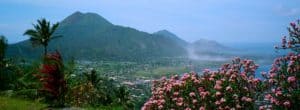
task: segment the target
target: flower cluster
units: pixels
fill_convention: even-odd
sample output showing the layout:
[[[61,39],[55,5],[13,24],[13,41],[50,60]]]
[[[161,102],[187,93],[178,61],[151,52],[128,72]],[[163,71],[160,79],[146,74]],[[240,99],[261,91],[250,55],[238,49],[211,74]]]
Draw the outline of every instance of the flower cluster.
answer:
[[[152,95],[150,99],[146,102],[142,108],[142,110],[157,110],[155,109],[163,110],[173,110],[177,109],[184,110],[201,109],[199,110],[212,109],[226,110],[233,109],[254,109],[255,101],[255,95],[258,87],[262,82],[258,79],[254,77],[254,73],[258,66],[251,60],[242,60],[238,58],[234,59],[232,64],[225,64],[217,71],[212,71],[206,68],[200,76],[196,72],[186,73],[181,76],[172,76],[169,80],[164,77],[158,81],[154,81],[151,89],[152,91]]]
[[[299,46],[300,42],[300,20],[297,20],[297,23],[293,22],[290,23],[290,27],[288,29],[289,33],[289,37],[288,40],[286,36],[283,36],[282,40],[280,41],[282,42],[280,47],[276,46],[274,47],[277,49],[292,49],[293,51],[300,52],[300,47],[299,49],[300,45]]]
[[[269,91],[268,92],[265,96],[265,100],[269,102],[270,102],[272,108],[279,109],[296,109],[299,107],[300,95],[300,83],[299,79],[300,67],[300,54],[296,55],[297,54],[290,53],[289,55],[275,59],[274,64],[273,64],[271,69],[268,74],[263,74],[269,87]]]

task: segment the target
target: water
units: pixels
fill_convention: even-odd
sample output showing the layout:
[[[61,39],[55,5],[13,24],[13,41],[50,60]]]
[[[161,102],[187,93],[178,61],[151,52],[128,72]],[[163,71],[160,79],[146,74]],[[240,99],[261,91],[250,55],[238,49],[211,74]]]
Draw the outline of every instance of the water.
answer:
[[[259,66],[259,67],[256,71],[255,75],[257,78],[264,79],[261,74],[261,72],[268,72],[270,70],[271,66],[271,64],[269,65],[263,65]]]

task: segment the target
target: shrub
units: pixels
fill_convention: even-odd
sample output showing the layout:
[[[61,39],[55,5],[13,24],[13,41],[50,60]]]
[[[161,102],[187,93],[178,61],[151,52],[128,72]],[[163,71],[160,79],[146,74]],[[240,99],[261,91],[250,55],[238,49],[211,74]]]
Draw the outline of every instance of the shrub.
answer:
[[[109,80],[105,77],[103,77],[99,76],[95,70],[91,70],[90,72],[85,72],[80,75],[76,75],[70,79],[68,80],[73,80],[80,79],[76,77],[81,77],[81,81],[78,81],[78,83],[72,87],[70,87],[70,91],[68,93],[67,98],[70,104],[76,106],[80,107],[85,106],[91,106],[96,107],[102,105],[108,105],[113,103],[113,97],[115,94],[113,90],[117,88],[116,87],[113,82],[109,82]]]
[[[76,86],[70,89],[70,93],[68,95],[68,100],[69,100],[71,105],[79,107],[88,106],[97,106],[102,104],[100,103],[96,103],[98,102],[102,99],[103,101],[104,99],[94,86],[90,82],[88,83],[84,83]]]
[[[272,67],[268,73],[262,72],[262,76],[266,79],[265,82],[268,86],[268,90],[266,92],[264,100],[266,101],[265,105],[261,106],[260,109],[266,109],[270,108],[275,109],[298,109],[300,106],[300,80],[299,82],[300,74],[299,76],[300,70],[300,53],[299,55],[300,49],[300,20],[297,20],[297,22],[292,22],[290,23],[290,27],[288,27],[289,35],[288,40],[286,36],[283,37],[281,46],[277,46],[274,48],[279,49],[290,49],[294,52],[297,52],[295,53],[289,53],[288,55],[276,58],[273,62]]]
[[[265,105],[266,106],[262,106],[259,108],[264,108],[285,109],[296,109],[300,107],[299,103],[300,101],[300,83],[299,79],[300,75],[299,76],[300,70],[300,54],[296,55],[297,54],[290,53],[289,55],[275,59],[271,69],[268,74],[264,73],[262,74],[266,79],[266,83],[268,84],[269,88],[269,89],[265,95],[265,100],[270,103]],[[268,106],[271,105],[273,106]]]
[[[66,82],[64,78],[63,69],[64,69],[62,60],[61,56],[59,52],[54,52],[56,53],[46,55],[44,58],[44,63],[41,68],[40,71],[41,74],[35,74],[35,75],[39,80],[42,84],[42,88],[40,90],[41,94],[45,95],[46,101],[50,103],[50,106],[63,106],[64,104],[64,97],[66,90]]]
[[[256,70],[258,66],[254,64],[254,62],[250,60],[244,60],[242,61],[237,57],[232,64],[225,64],[217,71],[204,70],[203,74],[199,75],[194,72],[190,73],[191,74],[186,73],[181,77],[173,76],[169,79],[163,78],[161,80],[153,82],[152,95],[150,99],[146,102],[142,108],[144,110],[162,109],[166,110],[185,109],[185,110],[198,109],[202,110],[207,109],[211,110],[216,109],[243,109],[250,110],[254,109],[257,91],[261,91],[260,88],[262,86],[262,82],[254,76]]]

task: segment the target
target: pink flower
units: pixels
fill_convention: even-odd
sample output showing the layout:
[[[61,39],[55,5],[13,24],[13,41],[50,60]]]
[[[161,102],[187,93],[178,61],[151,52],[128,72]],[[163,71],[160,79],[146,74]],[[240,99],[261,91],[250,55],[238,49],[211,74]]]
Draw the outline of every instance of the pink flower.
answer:
[[[178,106],[182,106],[183,104],[183,102],[177,102],[176,105]]]
[[[187,108],[184,110],[193,110],[191,108]]]
[[[205,107],[202,106],[198,109],[201,110],[205,110]]]
[[[269,83],[273,84],[275,81],[274,79],[269,79],[269,81],[268,79]]]
[[[176,100],[179,102],[183,102],[183,98],[181,97]]]
[[[219,90],[223,89],[221,88],[223,87],[218,84],[217,83],[214,87],[214,89]]]
[[[200,92],[200,95],[202,99],[203,99],[210,94],[209,93],[208,91],[206,92]]]
[[[231,86],[227,86],[226,88],[226,92],[227,91],[231,92],[232,90]]]
[[[218,91],[214,94],[217,96],[217,97],[222,95],[222,93]]]
[[[177,101],[177,98],[176,97],[171,99],[174,101]]]
[[[209,73],[210,71],[210,69],[205,69],[204,68],[203,73]]]
[[[192,99],[194,100],[192,101],[194,104],[198,102],[197,101],[196,99]]]
[[[195,85],[196,84],[200,84],[201,82],[202,81],[195,79],[197,80],[194,80]]]
[[[241,109],[242,108],[241,105],[237,104],[236,107],[237,109]]]
[[[252,102],[252,98],[248,98],[244,101],[248,102]]]
[[[222,83],[222,81],[221,80],[217,80],[216,83],[216,85],[221,85]]]
[[[159,91],[159,93],[161,96],[164,92],[165,91]]]
[[[189,95],[190,97],[194,97],[196,95],[194,94],[196,93],[193,92],[189,93]]]
[[[295,27],[297,25],[293,22],[292,22],[289,24],[293,27]]]
[[[276,104],[274,103],[279,102],[274,98],[272,97],[271,99],[271,103]]]
[[[265,99],[270,100],[272,98],[271,94],[266,94],[265,97]]]
[[[292,76],[288,77],[288,82],[290,83],[294,83],[296,81],[296,77],[295,76]]]
[[[158,101],[163,104],[166,102],[164,101],[166,100],[162,99]]]
[[[222,103],[226,102],[226,99],[225,98],[221,98],[220,101]]]
[[[236,94],[235,94],[231,97],[234,97],[232,98],[237,100],[238,99],[238,95]]]
[[[220,101],[216,101],[215,103],[216,105],[220,105],[222,103]]]
[[[204,88],[203,87],[199,87],[198,90],[200,92],[204,92]]]
[[[159,105],[158,107],[159,109],[163,109],[163,105]]]
[[[273,78],[277,75],[274,73],[270,73],[269,77],[270,75],[270,78]]]
[[[178,96],[179,94],[179,92],[174,92],[173,94],[174,96]]]
[[[230,107],[229,106],[225,106],[224,110],[225,109],[226,110],[230,110]]]
[[[252,81],[254,81],[254,83],[256,83],[260,82],[260,79],[256,78]]]
[[[282,95],[282,91],[278,90],[280,91],[276,91],[275,95],[277,96],[281,96]]]
[[[286,107],[290,107],[291,103],[290,105],[290,101],[286,101],[282,104]]]
[[[264,110],[266,108],[264,106],[260,106],[259,109],[260,110]]]
[[[247,97],[243,96],[241,99],[242,101],[246,101]]]

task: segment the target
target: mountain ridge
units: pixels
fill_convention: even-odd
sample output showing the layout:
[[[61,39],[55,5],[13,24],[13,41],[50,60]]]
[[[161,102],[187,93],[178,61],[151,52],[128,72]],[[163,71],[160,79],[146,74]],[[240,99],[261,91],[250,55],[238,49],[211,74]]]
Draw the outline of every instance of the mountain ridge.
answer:
[[[65,57],[69,58],[73,57],[79,59],[87,59],[116,60],[144,60],[153,58],[172,57],[183,57],[188,55],[187,48],[190,44],[173,33],[167,30],[161,30],[154,33],[149,33],[132,28],[113,24],[101,16],[95,13],[84,13],[77,11],[67,17],[60,22],[60,25],[55,33],[64,36],[53,40],[49,42],[49,51],[59,50]],[[32,48],[29,39],[21,42],[10,45],[8,49],[8,56],[31,57],[40,57],[42,50],[40,47],[36,48]]]

